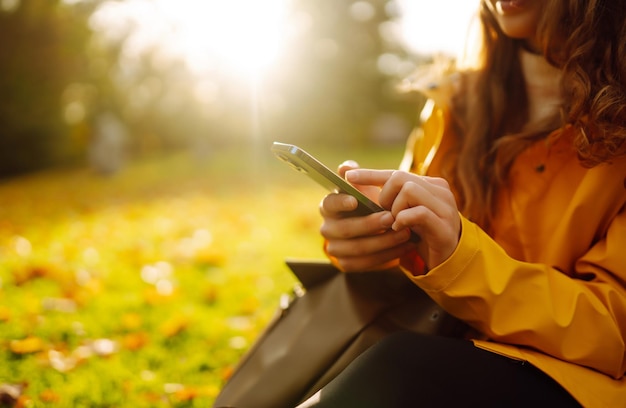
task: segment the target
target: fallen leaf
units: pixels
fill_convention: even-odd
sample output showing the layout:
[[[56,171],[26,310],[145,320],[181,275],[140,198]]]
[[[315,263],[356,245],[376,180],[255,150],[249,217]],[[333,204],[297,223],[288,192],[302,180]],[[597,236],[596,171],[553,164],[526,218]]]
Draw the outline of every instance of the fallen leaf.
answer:
[[[173,395],[176,400],[182,402],[190,401],[198,397],[199,396],[199,392],[197,389],[189,387],[184,387],[184,388],[177,391]]]
[[[25,384],[14,384],[4,383],[0,385],[0,405],[5,406],[14,406],[22,395],[23,391],[28,386]]]
[[[56,298],[48,297],[43,299],[42,300],[42,307],[46,310],[56,311],[66,313],[75,313],[77,309],[77,305],[75,301],[71,299],[63,298]]]
[[[177,403],[184,402],[188,402],[201,397],[214,397],[218,394],[218,390],[214,387],[201,387],[185,386],[178,384],[168,384],[177,387],[171,387],[176,389],[174,389],[169,392],[173,401]]]
[[[183,384],[175,383],[165,383],[163,386],[164,391],[168,394],[172,394],[180,391],[184,389],[184,385]]]
[[[241,307],[241,312],[244,314],[254,314],[259,308],[259,302],[258,298],[254,297],[248,297],[242,302]]]
[[[109,339],[103,339],[99,339],[95,340],[91,343],[91,347],[95,354],[102,357],[106,357],[111,355],[117,352],[118,348],[118,344],[114,341]]]
[[[252,319],[248,316],[232,316],[226,319],[227,325],[231,328],[238,331],[246,331],[250,330],[253,326]]]
[[[232,349],[241,350],[245,349],[248,345],[248,342],[245,337],[241,336],[234,336],[229,339],[228,343],[229,345]]]
[[[60,400],[60,395],[54,391],[50,389],[46,389],[39,394],[39,399],[44,402],[46,403],[50,403],[59,402]]]
[[[163,403],[164,399],[162,395],[158,393],[152,392],[146,392],[143,394],[143,398],[148,402],[152,404]]]
[[[44,346],[42,339],[32,336],[26,338],[21,340],[12,340],[10,343],[10,349],[13,353],[18,354],[25,354],[34,353],[43,350]]]
[[[172,300],[174,294],[165,294],[160,292],[153,286],[145,289],[144,294],[144,299],[147,304],[153,306],[164,304]]]
[[[142,323],[142,319],[140,314],[135,313],[127,313],[123,315],[122,314],[121,321],[123,328],[130,330],[135,330],[141,327]]]
[[[11,314],[11,309],[5,306],[0,306],[0,321],[2,322],[6,322],[10,320],[11,318],[12,312]]]
[[[234,366],[230,365],[221,369],[220,374],[221,379],[224,381],[226,381],[230,379],[230,378],[234,373]]]
[[[51,273],[49,269],[42,267],[30,267],[19,271],[15,271],[13,274],[15,286],[20,286],[26,283],[35,279],[42,278],[50,275]]]
[[[213,248],[208,248],[199,250],[194,254],[195,262],[201,265],[208,266],[213,266],[217,267],[222,266],[226,263],[226,258],[223,253],[218,252]]]
[[[25,395],[21,395],[16,402],[13,408],[24,408],[31,407],[33,406],[31,398]]]
[[[90,358],[95,354],[92,348],[92,347],[85,345],[80,345],[75,349],[73,350],[72,355],[76,358],[79,363],[89,359]]]
[[[160,325],[160,330],[163,335],[168,338],[172,337],[184,331],[188,327],[189,323],[189,319],[184,316],[175,316],[167,320]]]
[[[48,360],[52,368],[59,372],[64,373],[68,372],[75,368],[78,363],[78,359],[72,355],[68,356],[61,352],[56,350],[49,350],[48,355]]]
[[[209,305],[214,305],[217,301],[219,297],[219,290],[216,285],[211,285],[206,287],[205,287],[203,291],[202,296],[205,302]]]
[[[138,350],[144,347],[149,341],[149,337],[147,333],[143,332],[139,332],[135,333],[131,333],[123,337],[122,342],[123,348],[134,351]]]

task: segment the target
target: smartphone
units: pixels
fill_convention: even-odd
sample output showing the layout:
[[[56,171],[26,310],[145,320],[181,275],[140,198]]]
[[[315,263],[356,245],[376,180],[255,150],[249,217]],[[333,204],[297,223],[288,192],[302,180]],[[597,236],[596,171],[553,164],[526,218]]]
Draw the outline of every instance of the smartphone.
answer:
[[[270,150],[279,158],[296,170],[306,174],[323,187],[332,192],[345,193],[350,195],[356,198],[358,202],[358,208],[352,213],[355,215],[366,215],[375,212],[383,211],[383,208],[371,200],[348,182],[311,155],[297,146],[278,142],[274,142]]]

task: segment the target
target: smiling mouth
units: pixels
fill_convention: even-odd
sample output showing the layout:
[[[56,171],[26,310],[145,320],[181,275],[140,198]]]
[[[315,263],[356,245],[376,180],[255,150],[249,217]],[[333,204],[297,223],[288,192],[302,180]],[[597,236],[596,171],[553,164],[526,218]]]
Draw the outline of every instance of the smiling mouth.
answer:
[[[498,0],[495,5],[498,12],[504,14],[514,13],[523,9],[527,2],[527,0]]]

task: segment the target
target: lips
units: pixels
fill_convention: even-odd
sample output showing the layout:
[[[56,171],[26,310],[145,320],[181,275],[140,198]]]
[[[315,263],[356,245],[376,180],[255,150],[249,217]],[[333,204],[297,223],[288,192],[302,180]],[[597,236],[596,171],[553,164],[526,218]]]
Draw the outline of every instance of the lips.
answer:
[[[518,12],[522,10],[527,6],[530,1],[528,0],[497,0],[495,4],[498,12],[502,14],[506,14]]]

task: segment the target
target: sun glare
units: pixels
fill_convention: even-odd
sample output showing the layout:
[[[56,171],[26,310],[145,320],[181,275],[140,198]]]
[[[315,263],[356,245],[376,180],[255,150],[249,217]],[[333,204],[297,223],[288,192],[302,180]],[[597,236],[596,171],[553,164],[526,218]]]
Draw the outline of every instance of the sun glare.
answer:
[[[471,19],[478,8],[479,0],[459,0],[437,1],[428,2],[411,0],[397,0],[402,17],[402,38],[411,50],[421,53],[442,53],[457,56],[461,54],[469,31]]]
[[[215,61],[219,61],[227,68],[249,75],[259,75],[274,62],[281,48],[286,19],[286,0],[262,0],[196,1],[193,7],[181,7],[180,0],[160,0],[159,2],[165,14],[171,19],[176,31],[179,35],[178,39],[181,52],[185,55],[192,69],[206,69]]]
[[[106,37],[117,39],[123,35],[127,35],[124,52],[132,56],[147,50],[158,50],[159,55],[183,59],[193,72],[199,74],[218,71],[231,75],[257,78],[273,65],[285,44],[285,33],[287,26],[288,0],[128,0],[124,2],[105,2],[93,16],[92,25]]]
[[[293,17],[291,0],[131,0],[119,1],[107,0],[101,4],[91,20],[93,27],[105,37],[111,38],[115,41],[124,40],[123,56],[132,60],[147,50],[156,52],[158,58],[168,59],[172,57],[184,60],[192,72],[202,76],[208,72],[246,78],[258,78],[273,66],[290,41],[290,34],[297,32],[297,21]],[[457,54],[466,37],[469,18],[478,5],[478,0],[452,0],[444,2],[428,2],[409,0],[395,0],[401,15],[401,36],[408,48],[420,53],[446,53]],[[366,18],[376,11],[367,1],[355,1],[350,9],[355,18]],[[9,5],[12,0],[0,0]],[[67,2],[82,0],[63,0]]]

